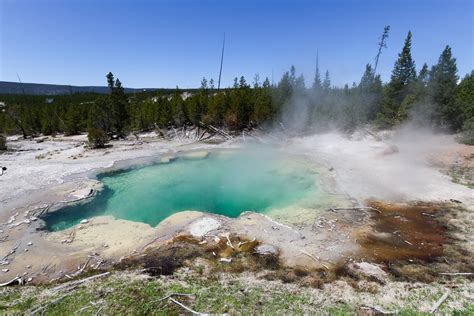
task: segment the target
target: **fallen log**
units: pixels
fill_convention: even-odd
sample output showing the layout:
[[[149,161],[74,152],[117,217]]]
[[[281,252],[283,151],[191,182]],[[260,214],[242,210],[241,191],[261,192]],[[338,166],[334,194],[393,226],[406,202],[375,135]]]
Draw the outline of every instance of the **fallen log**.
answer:
[[[229,236],[228,232],[226,235],[225,233],[225,236],[227,240],[227,245],[233,249],[235,249],[229,237]]]
[[[4,283],[0,283],[0,287],[2,287],[12,285],[17,282],[20,285],[24,284],[23,283],[23,281],[21,277],[17,276],[15,278],[11,280]]]
[[[173,296],[194,296],[194,294],[182,293],[171,293],[157,300],[153,301],[154,302],[158,301],[162,301],[169,298]]]
[[[202,122],[198,122],[200,123],[198,124],[207,129],[209,129],[214,132],[222,136],[228,140],[232,139],[233,137],[227,133],[222,130],[215,127],[211,125],[207,125]]]
[[[46,304],[39,306],[38,306],[29,313],[27,314],[30,316],[34,315],[42,311],[48,307],[48,306],[53,305],[59,302],[59,301],[72,294],[73,293],[65,293],[65,294],[54,300]]]
[[[100,278],[104,277],[110,274],[110,272],[106,272],[101,274],[100,274],[89,277],[82,279],[74,281],[71,281],[60,285],[56,287],[51,290],[54,293],[69,287],[73,288],[84,283]]]
[[[301,250],[301,253],[311,258],[315,261],[321,264],[325,269],[329,270],[329,267],[325,264],[320,261],[320,259],[315,257],[308,252],[304,250]]]
[[[450,293],[450,290],[448,289],[439,300],[435,303],[430,311],[431,314],[434,314],[443,303],[448,297]]]
[[[331,211],[348,210],[358,211],[369,210],[375,211],[379,213],[383,213],[381,211],[373,207],[353,207],[351,208],[332,208],[328,209]]]
[[[204,315],[208,315],[208,314],[195,311],[188,307],[176,300],[170,297],[169,300],[186,310],[194,315],[198,315],[202,316]]]
[[[377,313],[384,315],[395,315],[399,312],[397,311],[389,311],[382,308],[378,306],[362,305],[361,308],[365,309],[369,309],[374,311]]]

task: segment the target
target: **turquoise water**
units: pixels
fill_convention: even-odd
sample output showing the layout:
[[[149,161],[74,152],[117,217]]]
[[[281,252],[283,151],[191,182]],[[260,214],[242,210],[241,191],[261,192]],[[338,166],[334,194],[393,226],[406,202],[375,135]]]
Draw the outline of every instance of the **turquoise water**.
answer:
[[[111,215],[115,218],[141,222],[154,226],[173,213],[186,210],[196,210],[236,217],[242,212],[247,210],[263,212],[273,208],[281,208],[297,202],[316,190],[316,180],[317,174],[288,159],[267,151],[254,151],[248,152],[212,154],[203,159],[193,160],[179,158],[169,163],[159,164],[104,174],[97,176],[105,185],[103,190],[89,202],[73,205],[47,215],[43,218],[49,231],[63,230],[79,223],[80,220],[100,215]]]

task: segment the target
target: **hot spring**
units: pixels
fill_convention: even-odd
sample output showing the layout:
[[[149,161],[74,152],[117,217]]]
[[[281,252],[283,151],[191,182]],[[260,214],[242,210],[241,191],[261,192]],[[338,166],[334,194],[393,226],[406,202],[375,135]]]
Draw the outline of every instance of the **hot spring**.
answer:
[[[109,214],[115,218],[146,223],[154,227],[173,213],[188,210],[194,210],[224,215],[230,217],[238,217],[244,210],[265,213],[277,210],[284,210],[290,206],[301,205],[308,207],[318,203],[322,197],[318,179],[318,172],[293,157],[266,150],[236,151],[234,152],[216,152],[200,158],[182,156],[166,163],[157,163],[150,165],[119,170],[98,175],[97,178],[104,183],[104,189],[87,202],[71,205],[47,214],[43,218],[47,230],[58,231],[74,226],[84,219]]]

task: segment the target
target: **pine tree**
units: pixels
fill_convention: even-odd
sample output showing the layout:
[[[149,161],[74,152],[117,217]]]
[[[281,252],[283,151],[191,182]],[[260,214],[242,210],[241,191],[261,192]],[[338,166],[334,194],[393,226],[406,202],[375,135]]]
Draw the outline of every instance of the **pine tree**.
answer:
[[[358,86],[355,103],[357,101],[359,110],[357,114],[356,114],[359,118],[358,122],[365,122],[373,120],[378,112],[381,111],[379,107],[382,95],[382,83],[380,77],[380,75],[374,76],[374,72],[371,65],[367,63],[364,73]]]
[[[106,76],[107,80],[107,83],[110,90],[110,93],[112,93],[114,88],[115,83],[114,76],[110,71]]]
[[[275,90],[275,104],[277,109],[280,113],[281,115],[284,110],[284,108],[287,104],[291,97],[293,93],[293,87],[291,83],[290,76],[289,72],[288,71],[284,73]]]
[[[305,82],[303,74],[302,74],[296,78],[295,85],[295,91],[297,91],[301,94],[305,89]]]
[[[77,106],[71,104],[68,108],[66,114],[65,121],[64,119],[65,127],[64,125],[65,130],[64,131],[67,136],[72,135],[76,135],[80,133],[81,131],[81,124],[80,126],[81,118],[81,114]]]
[[[411,53],[411,41],[412,35],[411,31],[409,31],[404,43],[402,51],[399,55],[398,59],[395,63],[394,68],[392,72],[391,79],[392,84],[398,85],[402,87],[407,85],[412,82],[415,81],[416,77],[415,63],[412,58]]]
[[[208,83],[206,78],[204,76],[201,81],[201,85],[200,89],[205,92],[207,92],[208,88]]]
[[[271,93],[270,82],[268,78],[266,78],[263,83],[261,87],[254,89],[254,103],[252,115],[252,121],[256,123],[257,125],[261,125],[265,122],[272,118],[273,113],[272,104],[272,98]]]
[[[322,86],[323,90],[327,91],[328,90],[330,89],[331,85],[330,77],[328,69],[325,74],[325,76]]]
[[[244,88],[248,88],[249,86],[247,84],[244,76],[241,76],[239,82],[239,87],[240,89]]]
[[[474,70],[470,74],[465,76],[457,87],[454,96],[454,100],[453,105],[462,113],[460,117],[462,124],[462,141],[467,144],[474,145]]]
[[[410,108],[416,100],[410,90],[411,84],[415,82],[417,77],[416,74],[415,63],[412,58],[411,53],[411,40],[412,36],[411,31],[409,31],[405,40],[401,53],[400,53],[392,71],[390,82],[385,89],[382,107],[382,112],[378,114],[377,120],[379,125],[386,127],[391,126],[398,123],[406,117]]]
[[[417,78],[417,81],[421,86],[426,87],[428,83],[429,75],[428,65],[425,63],[424,63],[421,70],[420,71]]]
[[[318,53],[317,55],[316,62],[316,66],[314,79],[313,84],[313,89],[317,95],[321,90],[322,86],[322,85],[320,73],[319,68],[319,62]]]
[[[295,87],[296,83],[296,70],[294,65],[292,65],[290,69],[290,72],[289,77],[290,83],[292,87]]]
[[[176,87],[171,100],[172,106],[172,113],[174,123],[178,126],[182,126],[188,119],[186,116],[186,111],[184,105],[183,99],[181,97],[181,93],[178,87]]]
[[[446,46],[439,58],[437,64],[433,66],[430,72],[428,84],[431,96],[431,100],[435,106],[435,114],[436,112],[435,122],[442,126],[448,126],[455,130],[461,127],[461,122],[459,117],[461,114],[459,110],[453,104],[453,97],[459,77],[457,75],[456,59],[452,57],[451,47]]]
[[[374,73],[370,64],[367,64],[366,67],[365,71],[362,77],[358,87],[360,88],[358,89],[365,90],[363,91],[369,90],[374,80]]]
[[[6,135],[0,134],[0,151],[6,151],[8,149],[7,146],[7,140],[5,136]]]
[[[129,122],[128,121],[129,117],[126,108],[128,104],[128,99],[124,92],[121,81],[117,78],[114,84],[111,88],[110,99],[111,108],[112,112],[112,130],[109,132],[115,133],[119,136],[123,136],[125,129]],[[110,72],[107,77],[109,86],[110,87],[111,83],[108,79],[113,79],[113,76]]]

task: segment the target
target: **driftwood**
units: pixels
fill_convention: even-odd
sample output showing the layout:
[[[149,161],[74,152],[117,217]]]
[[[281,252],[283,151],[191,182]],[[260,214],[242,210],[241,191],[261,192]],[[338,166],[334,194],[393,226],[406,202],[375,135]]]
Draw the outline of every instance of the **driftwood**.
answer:
[[[20,284],[19,285],[23,284],[23,281],[21,277],[17,276],[15,278],[11,280],[4,283],[0,283],[0,287],[2,287],[12,285],[16,283]]]
[[[332,208],[328,209],[331,211],[348,210],[359,211],[370,210],[375,211],[379,213],[381,213],[381,211],[373,207],[354,207],[350,208]]]
[[[29,313],[27,314],[30,315],[34,315],[42,311],[48,307],[48,306],[53,305],[57,303],[66,297],[72,294],[72,292],[68,292],[70,293],[66,293],[50,302],[49,303],[38,306]]]
[[[315,257],[308,252],[304,250],[301,250],[301,253],[311,258],[315,261],[321,264],[325,269],[329,270],[329,267],[325,264],[320,261],[320,259]]]
[[[176,300],[170,297],[169,300],[181,307],[189,312],[190,312],[194,315],[208,315],[208,314],[195,311],[188,307]]]
[[[177,141],[181,141],[181,140],[175,128],[173,126],[173,130],[177,139],[179,140]]]
[[[56,264],[52,265],[53,264],[49,263],[41,268],[43,269],[41,270],[43,275],[47,275],[51,272],[54,272],[56,267]]]
[[[162,301],[166,299],[171,298],[173,296],[194,296],[194,294],[182,293],[171,293],[159,299],[154,301],[154,302],[158,301]]]
[[[450,292],[449,288],[443,295],[433,306],[430,311],[431,314],[435,313],[438,309],[448,297],[450,293]]]
[[[465,273],[458,272],[454,273],[438,273],[441,275],[456,276],[465,276],[474,275],[474,273]]]
[[[199,122],[199,124],[203,127],[216,133],[222,136],[228,140],[232,139],[233,137],[224,131],[215,127],[211,125],[207,125],[202,122]]]
[[[58,302],[64,298],[72,294],[70,293],[66,293],[58,298],[46,304],[38,306],[29,313],[27,314],[30,315],[34,315],[42,311],[48,307],[48,306],[56,304]]]
[[[211,138],[215,136],[217,134],[213,133],[209,133],[209,135],[203,138],[200,138],[199,141],[203,141]],[[205,134],[204,132],[203,137]]]
[[[1,257],[0,261],[4,261],[9,258],[9,257],[15,253],[21,242],[18,242],[10,251],[9,253],[2,258]]]
[[[225,234],[225,236],[227,240],[227,245],[233,249],[235,249],[229,237],[229,234]]]
[[[388,311],[378,306],[362,305],[361,308],[365,309],[369,309],[374,311],[380,314],[387,315],[395,315],[399,312],[397,311]]]
[[[102,310],[105,306],[105,304],[101,305],[103,306],[100,306],[96,313],[93,315],[98,316]]]
[[[173,298],[173,296],[188,296],[186,297],[194,296],[194,294],[182,293],[171,293],[159,299],[152,301],[153,302],[159,302],[168,299],[172,302],[186,310],[194,315],[200,315],[200,316],[204,315],[208,315],[208,314],[195,311],[178,301]]]
[[[110,272],[106,272],[101,274],[100,274],[89,277],[82,279],[74,281],[71,281],[67,283],[62,284],[52,289],[52,293],[60,291],[64,289],[70,290],[82,284],[99,278],[104,277],[110,274]]]

